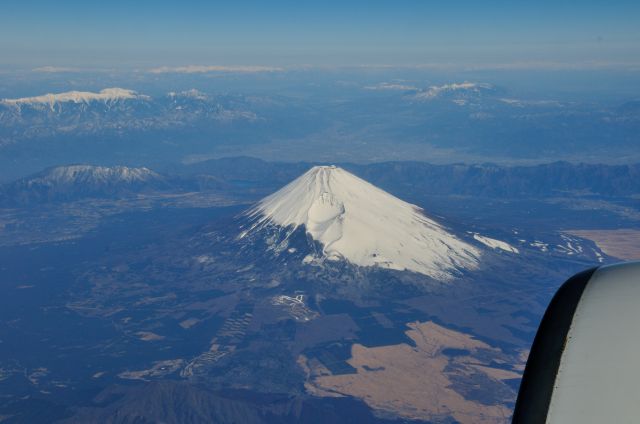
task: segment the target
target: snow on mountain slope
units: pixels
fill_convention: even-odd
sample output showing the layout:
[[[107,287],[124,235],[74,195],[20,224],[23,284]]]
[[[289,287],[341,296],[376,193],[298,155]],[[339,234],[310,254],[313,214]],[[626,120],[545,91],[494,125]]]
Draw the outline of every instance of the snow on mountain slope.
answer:
[[[495,239],[480,235],[481,234],[474,233],[473,235],[474,239],[484,244],[485,245],[494,249],[500,249],[509,252],[519,254],[519,250],[515,247],[503,241]]]
[[[265,198],[247,213],[256,221],[248,232],[256,231],[268,225],[287,226],[290,232],[303,225],[308,234],[323,246],[323,255],[330,260],[344,259],[359,266],[376,266],[397,270],[407,270],[444,280],[452,278],[456,270],[477,268],[480,250],[454,236],[436,222],[424,216],[420,208],[401,200],[342,169],[332,166],[316,166],[277,192]]]
[[[168,95],[171,98],[182,97],[195,99],[200,100],[206,100],[208,96],[204,93],[194,88],[195,89],[186,90],[178,92],[169,92]]]
[[[65,102],[80,103],[88,103],[92,101],[101,101],[106,102],[118,100],[135,99],[147,99],[148,96],[141,95],[132,90],[117,88],[106,88],[97,93],[93,92],[74,91],[52,94],[51,93],[39,96],[18,98],[14,99],[2,99],[0,103],[17,106],[24,105],[32,105],[43,104],[48,105],[52,108],[55,103]]]

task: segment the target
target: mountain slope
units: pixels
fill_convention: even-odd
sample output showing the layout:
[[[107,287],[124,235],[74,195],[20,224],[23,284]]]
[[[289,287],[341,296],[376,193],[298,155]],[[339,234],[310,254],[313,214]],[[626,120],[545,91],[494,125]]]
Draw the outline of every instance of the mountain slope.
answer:
[[[457,270],[477,268],[480,253],[478,249],[456,237],[435,221],[426,217],[418,207],[403,201],[340,168],[332,166],[316,166],[277,192],[263,199],[247,214],[254,219],[252,227],[240,236],[272,225],[286,228],[291,233],[302,225],[310,237],[322,245],[322,255],[329,260],[345,260],[359,266],[374,266],[397,270],[408,270],[442,280],[451,279]]]

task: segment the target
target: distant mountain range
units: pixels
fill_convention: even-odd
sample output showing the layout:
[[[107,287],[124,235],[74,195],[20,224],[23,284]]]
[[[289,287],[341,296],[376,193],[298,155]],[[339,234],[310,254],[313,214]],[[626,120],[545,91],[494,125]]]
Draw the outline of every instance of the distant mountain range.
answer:
[[[640,193],[640,164],[622,165],[588,164],[577,164],[562,162],[528,166],[505,166],[493,164],[460,164],[436,165],[423,162],[402,161],[398,162],[383,162],[365,165],[345,163],[336,164],[386,190],[397,192],[419,191],[425,194],[450,194],[505,197],[528,197],[558,195],[573,193],[590,194],[605,196],[625,196]],[[276,187],[292,180],[308,168],[309,163],[290,163],[268,162],[252,158],[238,157],[206,161],[178,168],[174,172],[187,175],[205,174],[226,181],[247,181],[258,187]]]
[[[0,205],[10,206],[36,204],[44,202],[76,200],[82,198],[115,198],[154,192],[217,191],[254,200],[287,184],[308,170],[313,164],[303,162],[297,163],[270,162],[244,157],[235,157],[208,161],[175,167],[159,172],[144,168],[79,165],[53,167],[39,173],[0,186]],[[507,167],[490,164],[467,165],[463,164],[437,165],[420,162],[386,162],[368,165],[339,164],[346,170],[390,192],[409,198],[419,195],[460,195],[519,198],[575,195],[608,197],[636,195],[640,193],[640,165],[600,165],[559,162],[544,165]]]
[[[105,131],[114,131],[118,133],[129,130],[142,130],[179,127],[198,122],[213,125],[217,123],[228,123],[238,120],[250,122],[260,119],[253,111],[247,109],[247,105],[241,97],[223,96],[208,96],[195,90],[172,92],[160,97],[153,97],[122,88],[109,88],[96,92],[87,92],[75,91],[20,98],[0,100],[0,138],[4,129],[13,129],[4,134],[4,143],[12,142],[10,134],[17,130],[21,132],[20,138],[49,137],[58,134],[93,134]]]
[[[319,88],[302,88],[298,91],[244,91],[211,93],[193,89],[158,92],[137,91],[127,87],[112,87],[94,91],[68,91],[0,99],[0,180],[7,180],[62,163],[128,164],[166,164],[183,160],[236,155],[247,155],[273,160],[297,161],[301,160],[370,161],[385,158],[400,160],[443,161],[443,155],[453,161],[477,162],[491,160],[507,163],[512,159],[526,159],[541,162],[562,159],[609,163],[638,161],[637,135],[640,128],[640,115],[636,100],[627,100],[615,105],[572,101],[550,95],[527,96],[487,82],[462,80],[422,88],[395,81],[347,90],[336,86],[318,94]]]

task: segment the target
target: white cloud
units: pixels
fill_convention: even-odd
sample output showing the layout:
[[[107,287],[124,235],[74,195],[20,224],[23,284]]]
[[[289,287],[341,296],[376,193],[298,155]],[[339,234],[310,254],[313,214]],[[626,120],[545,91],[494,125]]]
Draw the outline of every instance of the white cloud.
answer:
[[[189,66],[171,67],[164,66],[155,68],[149,70],[150,73],[160,74],[165,73],[185,73],[189,74],[194,73],[231,72],[240,73],[275,72],[284,70],[278,67],[260,66],[231,66],[213,65],[209,66],[199,65],[187,65]]]

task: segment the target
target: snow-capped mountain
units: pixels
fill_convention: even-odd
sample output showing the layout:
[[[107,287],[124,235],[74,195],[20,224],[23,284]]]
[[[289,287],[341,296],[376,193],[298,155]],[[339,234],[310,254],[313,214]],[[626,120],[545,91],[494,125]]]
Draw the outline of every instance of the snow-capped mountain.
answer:
[[[132,90],[120,88],[107,88],[98,92],[78,91],[72,91],[54,94],[49,93],[44,95],[11,99],[1,99],[0,103],[17,107],[28,105],[34,107],[41,105],[47,105],[52,111],[56,104],[63,103],[88,103],[96,101],[108,103],[120,100],[141,99],[149,99],[149,97],[138,93]]]
[[[14,182],[0,187],[0,203],[9,204],[25,204],[43,201],[72,200],[85,197],[103,197],[165,188],[168,183],[164,177],[145,167],[135,168],[123,166],[110,167],[85,165],[72,165],[51,168],[33,176],[18,180]]]
[[[459,270],[476,269],[482,251],[452,234],[440,224],[424,215],[419,207],[405,202],[340,168],[333,166],[316,166],[277,192],[263,199],[247,213],[252,220],[252,226],[240,235],[241,238],[269,227],[279,227],[291,235],[298,227],[303,227],[308,235],[322,246],[321,256],[328,260],[345,260],[358,266],[373,266],[397,270],[408,270],[441,280],[448,280]]]
[[[413,95],[413,98],[417,100],[426,101],[443,98],[451,100],[461,105],[470,100],[476,99],[488,94],[494,94],[497,90],[493,85],[486,83],[463,82],[461,83],[452,83],[439,86],[432,86]]]

